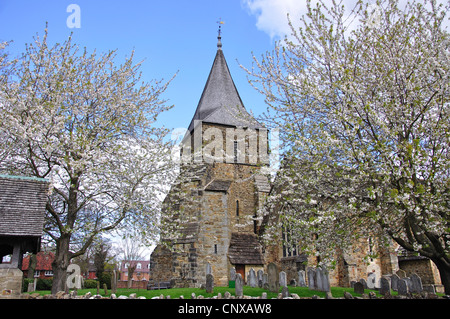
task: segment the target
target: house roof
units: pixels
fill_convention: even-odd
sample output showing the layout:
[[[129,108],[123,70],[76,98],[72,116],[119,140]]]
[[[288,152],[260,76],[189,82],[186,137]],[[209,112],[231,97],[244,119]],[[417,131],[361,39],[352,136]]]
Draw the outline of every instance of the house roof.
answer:
[[[135,272],[149,272],[149,267],[150,261],[148,260],[141,260],[127,261],[125,260],[121,262],[121,269],[119,270],[123,271],[127,270],[130,265],[134,265],[141,264],[141,268],[140,269],[136,268]],[[126,264],[128,264],[128,267],[125,267]]]
[[[35,270],[44,271],[48,271],[52,270],[52,263],[54,260],[55,256],[53,252],[38,252],[36,255],[36,265]],[[29,265],[31,256],[29,255],[28,255],[23,258],[22,269],[24,271],[29,269]]]
[[[191,134],[194,128],[194,120],[200,120],[206,123],[218,124],[237,127],[238,126],[246,127],[254,129],[264,128],[264,126],[257,121],[249,114],[245,108],[232,78],[223,53],[219,35],[218,49],[208,78],[196,110],[189,126],[189,131]]]
[[[232,233],[228,255],[229,259],[232,264],[244,264],[259,265],[264,264],[264,259],[261,250],[261,246],[258,241],[256,235],[252,234],[244,233]]]
[[[0,236],[28,236],[39,237],[42,235],[49,183],[45,179],[16,176],[0,175]]]

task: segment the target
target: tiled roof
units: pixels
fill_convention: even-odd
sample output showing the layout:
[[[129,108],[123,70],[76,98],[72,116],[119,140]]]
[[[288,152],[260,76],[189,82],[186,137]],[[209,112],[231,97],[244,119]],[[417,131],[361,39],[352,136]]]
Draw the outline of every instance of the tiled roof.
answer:
[[[189,133],[194,129],[194,120],[200,120],[206,123],[218,124],[237,127],[238,126],[246,127],[254,129],[264,128],[264,126],[257,121],[249,114],[245,108],[232,78],[222,50],[218,49],[208,78],[201,97],[194,115],[189,127]]]
[[[0,236],[34,236],[39,237],[42,235],[46,204],[49,185],[48,181],[44,179],[13,176],[0,175]]]
[[[149,272],[149,267],[150,261],[148,260],[139,260],[135,261],[122,261],[121,264],[121,271],[126,271],[127,269],[126,267],[125,269],[125,264],[132,265],[137,265],[138,263],[141,264],[141,268],[140,269],[136,268],[135,271],[138,272]]]
[[[208,191],[219,191],[224,192],[228,191],[229,188],[231,184],[231,181],[217,180],[216,178],[206,185],[205,190]]]
[[[235,265],[237,264],[241,264],[260,265],[264,264],[264,259],[261,250],[261,246],[258,241],[256,235],[244,233],[232,233],[228,255],[231,263]]]
[[[52,252],[38,252],[36,256],[37,260],[36,266],[35,270],[43,271],[47,270],[48,271],[52,270],[52,263],[55,257],[54,253]],[[27,256],[23,258],[22,269],[23,271],[28,270],[29,266],[30,259],[30,255]]]

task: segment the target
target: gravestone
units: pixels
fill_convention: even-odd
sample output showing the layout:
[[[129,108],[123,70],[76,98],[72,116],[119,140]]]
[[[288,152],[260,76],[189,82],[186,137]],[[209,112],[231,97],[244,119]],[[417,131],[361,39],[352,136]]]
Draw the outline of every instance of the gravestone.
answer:
[[[258,287],[261,288],[263,287],[263,269],[262,271],[261,269],[257,271],[257,277]]]
[[[253,268],[251,268],[248,274],[247,282],[250,287],[255,288],[257,285],[257,279],[256,274]]]
[[[214,287],[214,278],[212,274],[210,273],[206,275],[206,293],[213,293]]]
[[[236,276],[236,271],[234,267],[231,267],[230,272],[230,280],[234,281]]]
[[[367,285],[368,289],[374,289],[376,284],[376,274],[373,272],[372,272],[368,274],[367,281]]]
[[[330,291],[330,285],[328,272],[326,268],[322,267],[318,267],[316,270],[316,275],[317,283],[316,281],[317,290],[326,292]]]
[[[390,295],[391,293],[391,287],[390,280],[387,278],[383,276],[380,280],[380,288],[379,293],[384,296],[386,295]]]
[[[263,274],[262,288],[266,290],[269,290],[268,278],[268,274],[266,273]]]
[[[392,276],[391,274],[391,289],[395,291],[399,290],[398,289],[397,286],[398,286],[398,282],[400,278],[399,277],[397,274],[393,274]]]
[[[365,279],[362,278],[361,280],[360,278],[359,282],[364,286],[364,290],[365,289],[369,288],[367,287],[367,283]]]
[[[423,287],[421,279],[418,275],[414,273],[410,277],[412,283],[411,287],[412,286],[411,292],[414,293],[419,293],[423,291]]]
[[[298,283],[297,283],[299,287],[306,287],[305,275],[305,271],[301,270],[299,271],[298,272]]]
[[[269,291],[272,292],[276,292],[276,294],[279,290],[278,271],[277,267],[274,263],[270,263],[268,266],[267,271],[268,269],[268,277]]]
[[[408,284],[407,286],[407,281],[404,279],[399,279],[397,285],[397,290],[399,295],[403,295],[404,296],[408,294],[409,293]]]
[[[413,286],[412,281],[410,277],[406,277],[402,279],[405,280],[406,283],[408,288],[408,292],[411,293],[413,288],[412,286],[412,284]]]
[[[314,268],[310,268],[310,266],[307,270],[308,280],[308,285],[309,289],[316,290],[316,283],[315,279],[316,275],[316,270]]]
[[[243,287],[244,285],[243,280],[241,274],[237,273],[235,279],[235,293],[236,297],[242,297],[243,295]]]
[[[361,294],[365,293],[364,292],[364,285],[360,282],[355,282],[354,287],[353,285],[354,291],[354,293]]]
[[[205,271],[206,275],[211,274],[212,274],[212,267],[210,263],[208,263],[210,262],[206,263],[206,267]]]
[[[230,269],[230,273],[229,286],[230,288],[234,288],[235,286],[236,271],[234,267],[231,267]]]
[[[289,284],[289,286],[296,287],[297,286],[297,282],[296,279],[292,279]]]
[[[279,283],[281,287],[287,287],[287,282],[286,273],[283,271],[282,270],[279,274]]]
[[[321,267],[317,267],[315,271],[315,281],[316,289],[320,291],[323,291],[323,282],[322,269]]]

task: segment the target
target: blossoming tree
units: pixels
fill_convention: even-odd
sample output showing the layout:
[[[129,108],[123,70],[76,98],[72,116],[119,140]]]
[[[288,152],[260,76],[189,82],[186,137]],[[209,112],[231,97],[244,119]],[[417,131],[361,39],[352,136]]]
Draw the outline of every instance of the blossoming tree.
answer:
[[[273,228],[279,229],[280,224],[289,226],[291,239],[301,244],[304,251],[320,253],[322,261],[331,255],[337,247],[346,247],[362,236],[375,235],[393,240],[406,250],[430,258],[438,267],[446,293],[450,295],[450,231],[449,198],[450,146],[449,71],[450,64],[449,35],[443,25],[447,18],[448,6],[437,5],[435,1],[411,2],[401,9],[396,0],[382,0],[371,6],[360,1],[350,13],[336,0],[328,7],[323,0],[314,5],[308,0],[308,12],[302,19],[302,28],[292,28],[292,36],[278,43],[273,51],[254,59],[255,67],[248,71],[253,85],[265,95],[270,108],[268,118],[273,126],[280,127],[285,151],[285,160],[277,176],[277,182],[266,209],[266,213],[282,205],[283,214]]]
[[[133,61],[133,54],[120,65],[115,64],[116,52],[112,51],[103,54],[91,53],[79,49],[70,38],[59,44],[49,46],[46,29],[44,36],[27,45],[25,53],[20,57],[7,63],[4,56],[0,97],[0,141],[1,147],[0,168],[3,173],[20,174],[50,179],[52,185],[47,206],[45,232],[56,244],[56,255],[53,265],[54,276],[52,290],[53,294],[64,289],[67,269],[71,259],[83,254],[96,237],[119,227],[137,231],[149,238],[157,235],[158,212],[160,203],[159,196],[171,179],[170,147],[164,139],[168,130],[156,126],[155,121],[160,113],[170,108],[161,97],[168,84],[157,81],[146,83],[141,81],[140,64]]]

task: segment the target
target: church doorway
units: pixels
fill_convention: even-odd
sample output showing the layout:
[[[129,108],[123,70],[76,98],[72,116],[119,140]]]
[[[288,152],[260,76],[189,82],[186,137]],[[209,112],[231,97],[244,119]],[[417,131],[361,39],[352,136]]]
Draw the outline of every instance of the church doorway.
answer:
[[[243,264],[237,264],[235,265],[236,275],[237,273],[241,274],[243,280],[245,283],[245,265]]]

